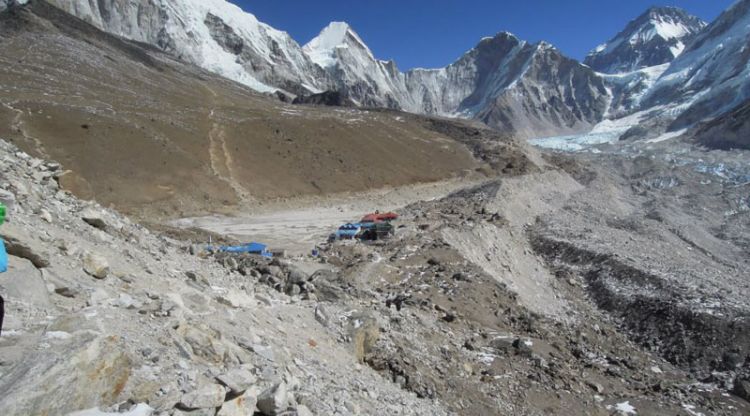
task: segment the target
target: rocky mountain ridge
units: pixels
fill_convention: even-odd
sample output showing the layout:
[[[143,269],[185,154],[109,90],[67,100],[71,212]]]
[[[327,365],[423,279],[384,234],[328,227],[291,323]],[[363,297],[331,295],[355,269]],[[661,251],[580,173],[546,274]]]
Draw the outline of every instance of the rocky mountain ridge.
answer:
[[[707,23],[681,9],[673,7],[652,7],[643,14],[629,23],[625,28],[612,39],[596,48],[585,58],[584,63],[599,72],[608,73],[626,73],[645,68],[669,63],[681,54],[691,39],[705,27]]]
[[[547,43],[530,44],[504,32],[484,39],[455,62],[443,68],[400,71],[394,61],[383,61],[374,56],[362,38],[345,22],[333,22],[305,46],[300,46],[287,34],[258,21],[254,16],[223,0],[197,1],[140,0],[134,3],[121,0],[106,0],[94,3],[81,0],[46,0],[105,31],[156,46],[182,59],[269,94],[279,88],[285,94],[304,96],[336,91],[358,106],[391,108],[415,113],[474,119],[524,139],[587,132],[603,121],[630,115],[635,112],[656,109],[659,117],[651,121],[657,132],[692,124],[702,112],[696,108],[671,125],[692,103],[660,112],[662,104],[672,100],[682,87],[672,80],[688,65],[697,73],[707,59],[691,45],[706,43],[705,38],[726,35],[714,28],[727,26],[726,17],[709,26],[678,8],[652,8],[629,24],[617,37],[591,53],[584,64],[566,57]],[[741,68],[741,63],[732,54],[742,49],[740,42],[725,45],[726,56],[716,56],[719,67]],[[721,102],[710,115],[715,115],[736,106],[745,94],[742,89],[735,99],[724,94],[714,94]],[[691,96],[699,96],[712,87],[704,83],[699,91],[689,82]],[[725,14],[742,15],[746,2],[741,1]],[[741,84],[747,80],[747,74],[736,72],[725,75]],[[612,75],[596,74],[594,70],[616,73]],[[297,102],[316,102],[302,98]]]
[[[334,23],[303,48],[286,34],[261,23],[253,16],[222,0],[166,2],[162,0],[141,0],[137,3],[110,0],[94,3],[75,0],[48,0],[53,4],[107,32],[153,45],[182,59],[264,92],[281,89],[294,95],[308,95],[334,89],[361,106],[385,107],[417,113],[470,118],[484,121],[489,125],[524,137],[585,130],[602,117],[606,96],[602,83],[589,68],[565,57],[546,43],[531,45],[505,32],[484,40],[446,69],[399,71],[395,63],[378,60],[358,35],[345,23]],[[528,114],[527,108],[536,108]]]

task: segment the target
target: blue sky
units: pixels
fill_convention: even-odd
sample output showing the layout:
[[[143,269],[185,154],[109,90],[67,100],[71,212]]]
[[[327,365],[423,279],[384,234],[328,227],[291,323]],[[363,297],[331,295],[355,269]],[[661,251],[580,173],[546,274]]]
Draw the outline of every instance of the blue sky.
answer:
[[[589,50],[611,38],[631,20],[653,5],[678,6],[710,22],[735,0],[668,0],[664,3],[654,3],[659,0],[372,0],[368,1],[346,0],[230,0],[255,15],[262,21],[287,32],[302,45],[314,37],[331,21],[347,21],[380,59],[394,59],[402,70],[418,67],[441,67],[450,63],[474,46],[483,37],[502,31],[509,31],[526,40],[533,41],[546,40],[571,57],[582,59]]]

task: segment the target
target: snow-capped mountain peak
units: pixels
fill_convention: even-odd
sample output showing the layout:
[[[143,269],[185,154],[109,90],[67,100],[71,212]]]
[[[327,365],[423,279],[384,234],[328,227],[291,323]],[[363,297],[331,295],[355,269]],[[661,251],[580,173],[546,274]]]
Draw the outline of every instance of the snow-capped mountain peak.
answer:
[[[628,24],[626,28],[608,42],[597,47],[587,56],[585,63],[597,71],[608,73],[625,73],[670,62],[682,53],[688,40],[699,32],[706,26],[705,22],[681,9],[673,7],[653,7]]]
[[[303,50],[309,56],[311,60],[319,65],[323,68],[329,68],[336,65],[337,60],[336,49],[354,47],[363,50],[371,59],[375,60],[374,56],[364,42],[348,23],[344,22],[333,22],[323,29],[319,35],[304,46]]]
[[[681,56],[677,58],[659,80],[647,97],[647,104],[656,105],[677,106],[680,115],[675,124],[678,127],[684,127],[731,109],[750,97],[750,28],[750,0],[739,0],[699,34],[692,41]]]

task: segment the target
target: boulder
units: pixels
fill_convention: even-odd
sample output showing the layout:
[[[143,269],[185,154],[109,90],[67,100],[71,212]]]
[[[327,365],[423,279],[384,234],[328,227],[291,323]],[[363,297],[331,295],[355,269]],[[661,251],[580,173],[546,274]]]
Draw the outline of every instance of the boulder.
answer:
[[[489,341],[489,346],[499,353],[508,353],[513,351],[514,347],[513,347],[515,339],[511,337],[505,336],[499,336]]]
[[[7,295],[6,302],[19,302],[31,304],[37,307],[44,308],[51,306],[48,290],[41,273],[29,260],[13,256],[9,256],[8,269],[7,273],[0,273],[0,287],[2,287]]]
[[[89,252],[84,255],[83,264],[83,268],[86,273],[98,279],[103,279],[107,277],[110,271],[109,263],[106,258],[98,254]]]
[[[105,230],[107,228],[107,224],[104,217],[102,212],[93,208],[87,208],[82,211],[80,215],[82,220],[88,224],[92,226],[101,230]]]
[[[208,384],[183,395],[178,405],[182,409],[209,409],[221,407],[224,402],[226,395],[226,391],[224,387],[218,384]]]
[[[224,403],[220,410],[218,412],[216,416],[243,416],[252,415],[256,412],[256,408],[258,397],[258,391],[253,388],[247,391],[243,394],[235,398]]]
[[[223,363],[227,355],[227,346],[222,342],[220,333],[204,325],[193,326],[191,325],[182,325],[178,330],[179,333],[190,348],[193,354],[210,362],[217,363]]]
[[[289,393],[286,383],[281,382],[265,390],[258,396],[257,407],[261,414],[267,416],[274,416],[279,415],[287,411],[293,398]]]
[[[308,281],[308,277],[306,274],[296,267],[291,267],[290,265],[288,275],[288,282],[292,284],[298,285],[302,286],[301,285]]]
[[[20,228],[13,224],[5,224],[0,230],[0,237],[4,240],[7,253],[10,255],[23,258],[32,262],[34,266],[41,269],[49,267],[50,263],[47,255],[35,239],[31,237],[27,230]]]
[[[80,331],[67,338],[55,339],[54,354],[48,349],[29,349],[20,361],[7,369],[0,381],[0,391],[5,392],[0,397],[0,415],[63,415],[83,409],[90,409],[98,406],[107,407],[113,406],[123,400],[121,395],[132,375],[132,363],[128,357],[121,338],[109,334],[100,336],[90,331]]]
[[[216,379],[218,382],[230,389],[231,393],[235,395],[240,395],[254,385],[256,381],[256,377],[250,372],[242,368],[236,368],[226,373],[219,375]]]

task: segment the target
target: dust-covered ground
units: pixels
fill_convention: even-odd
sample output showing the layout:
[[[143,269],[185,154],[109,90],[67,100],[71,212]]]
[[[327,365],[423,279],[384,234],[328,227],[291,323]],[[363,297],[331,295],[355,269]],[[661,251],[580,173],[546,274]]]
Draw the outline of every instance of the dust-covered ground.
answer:
[[[343,241],[328,245],[319,240],[325,270],[309,281],[329,314],[357,311],[360,321],[373,327],[360,354],[362,360],[388,380],[421,397],[440,401],[456,414],[629,414],[689,415],[702,414],[748,415],[747,388],[750,375],[750,347],[748,311],[750,219],[748,153],[706,151],[685,145],[667,144],[638,152],[572,155],[547,153],[529,158],[539,162],[538,168],[521,175],[510,174],[459,189],[443,198],[421,200],[403,208],[394,239],[372,244]],[[255,260],[241,260],[228,266],[258,276],[261,282],[291,295],[310,289],[264,272],[264,266]],[[316,209],[282,210],[267,231],[277,230],[294,238],[296,219],[311,215]],[[338,210],[342,220],[356,220],[363,211]],[[225,231],[231,233],[233,224],[224,222]]]
[[[302,198],[260,205],[248,212],[232,216],[223,216],[217,215],[193,218],[186,218],[173,221],[169,224],[178,228],[196,228],[209,231],[215,234],[229,236],[240,241],[255,241],[265,243],[272,249],[284,250],[291,255],[307,254],[322,242],[342,224],[358,221],[365,214],[384,209],[393,210],[418,201],[442,198],[453,191],[466,187],[473,183],[482,183],[486,179],[458,180],[391,188],[377,189],[366,192],[334,195],[320,198]],[[195,240],[200,241],[200,236]]]

